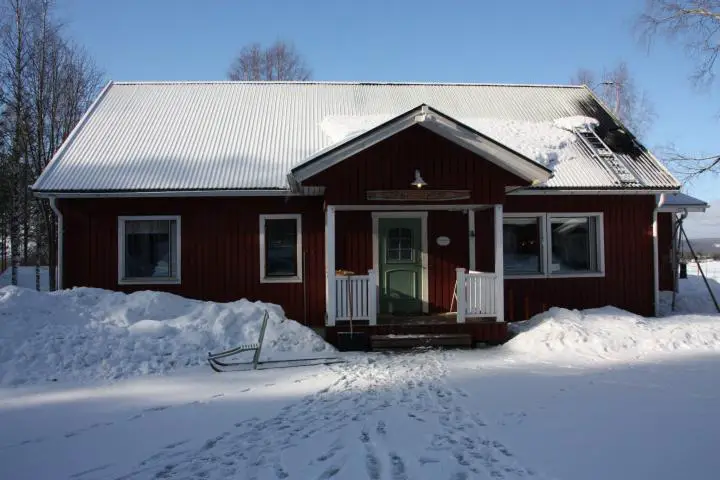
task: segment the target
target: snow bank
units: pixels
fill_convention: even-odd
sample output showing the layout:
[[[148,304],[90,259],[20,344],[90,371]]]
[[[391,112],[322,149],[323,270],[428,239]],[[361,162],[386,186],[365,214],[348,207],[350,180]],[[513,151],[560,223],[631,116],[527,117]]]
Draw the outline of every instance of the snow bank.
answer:
[[[257,343],[264,309],[269,310],[269,321],[263,348],[263,358],[275,352],[307,353],[334,349],[311,330],[292,320],[287,320],[280,306],[244,300],[228,303],[200,302],[165,293],[144,291],[128,294],[97,289],[81,288],[50,293],[44,293],[17,287],[0,288],[0,384],[13,385],[54,380],[79,380],[116,379],[135,375],[167,372],[180,367],[205,363],[207,352],[222,350],[246,343]]]
[[[526,321],[511,326],[518,335],[508,342],[504,348],[538,357],[557,356],[592,359],[629,360],[675,352],[695,353],[720,352],[720,316],[687,315],[662,318],[644,318],[613,307],[581,311],[553,308]]]
[[[575,154],[569,146],[577,140],[571,128],[587,125],[595,126],[599,122],[593,118],[576,116],[559,119],[554,122],[533,122],[481,117],[458,117],[458,121],[524,155],[540,164],[552,169],[562,162],[572,160]],[[333,143],[344,141],[376,127],[392,119],[396,115],[385,114],[381,115],[347,116],[326,116],[320,123],[321,129]]]

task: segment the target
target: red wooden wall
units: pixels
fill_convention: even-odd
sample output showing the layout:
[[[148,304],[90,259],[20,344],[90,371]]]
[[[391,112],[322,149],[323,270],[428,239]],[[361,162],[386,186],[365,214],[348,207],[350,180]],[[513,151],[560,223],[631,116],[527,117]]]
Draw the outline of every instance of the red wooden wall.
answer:
[[[466,189],[471,191],[471,199],[455,203],[491,204],[503,202],[506,186],[526,186],[528,182],[448,140],[420,126],[416,125],[393,136],[322,172],[303,182],[307,185],[326,186],[325,199],[328,204],[341,205],[383,203],[366,200],[366,190],[405,190],[411,188],[415,170],[419,169],[428,189]]]
[[[604,212],[605,277],[597,278],[505,279],[506,319],[510,321],[526,319],[553,306],[580,309],[613,305],[645,316],[654,314],[653,211],[655,207],[655,198],[651,195],[624,195],[567,196],[549,195],[545,196],[507,196],[505,212]]]
[[[246,298],[280,304],[290,318],[320,326],[324,325],[325,298],[324,271],[324,214],[321,198],[225,197],[221,198],[168,198],[63,200],[59,204],[64,216],[65,241],[64,262],[64,287],[90,286],[127,292],[141,290],[161,290],[188,297],[222,302]],[[181,285],[118,285],[117,217],[123,215],[181,215]],[[306,299],[302,283],[259,283],[259,215],[265,213],[302,213],[303,248],[305,255]]]

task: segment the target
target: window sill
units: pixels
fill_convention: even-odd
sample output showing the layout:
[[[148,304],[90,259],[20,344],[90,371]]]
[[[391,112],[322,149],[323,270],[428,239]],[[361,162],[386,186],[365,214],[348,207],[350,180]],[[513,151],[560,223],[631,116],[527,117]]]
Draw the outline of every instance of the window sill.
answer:
[[[181,280],[176,278],[157,278],[150,277],[146,278],[138,278],[122,279],[118,280],[118,285],[167,285],[172,284],[176,285],[181,283]]]
[[[296,276],[294,277],[266,277],[260,279],[260,283],[276,284],[291,283],[302,283],[302,278]]]

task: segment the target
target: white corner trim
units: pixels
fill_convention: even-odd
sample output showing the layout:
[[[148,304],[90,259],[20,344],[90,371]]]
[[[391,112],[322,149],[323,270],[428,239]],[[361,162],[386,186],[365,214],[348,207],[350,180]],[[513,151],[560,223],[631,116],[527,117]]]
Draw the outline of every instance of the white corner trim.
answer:
[[[138,216],[118,216],[118,285],[152,285],[175,284],[181,284],[181,267],[182,263],[181,258],[182,250],[181,239],[182,235],[181,220],[181,215],[142,215]],[[126,278],[124,274],[125,258],[125,222],[135,220],[172,220],[176,221],[175,241],[176,255],[175,276],[166,278],[161,277],[131,278]]]
[[[380,274],[379,263],[379,218],[419,218],[421,221],[421,267],[422,271],[421,282],[421,300],[424,313],[429,313],[429,307],[428,254],[428,229],[427,225],[428,211],[398,211],[394,212],[372,212],[372,241],[373,269],[376,273],[375,277],[376,287],[380,296],[379,287]]]
[[[302,214],[259,214],[259,240],[260,254],[259,258],[260,264],[260,283],[303,283],[302,246]],[[297,229],[296,244],[296,264],[297,275],[285,277],[266,277],[266,270],[265,228],[266,220],[281,220],[284,219],[295,219]]]
[[[49,203],[51,208],[57,217],[57,238],[56,271],[56,281],[55,286],[56,290],[63,290],[63,266],[64,244],[64,220],[62,212],[57,208],[56,197],[49,197]]]

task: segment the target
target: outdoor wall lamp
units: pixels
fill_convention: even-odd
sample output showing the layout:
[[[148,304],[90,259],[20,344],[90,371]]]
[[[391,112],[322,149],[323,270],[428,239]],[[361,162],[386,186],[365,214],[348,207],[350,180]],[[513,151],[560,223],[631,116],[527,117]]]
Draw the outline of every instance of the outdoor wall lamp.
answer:
[[[414,181],[410,184],[413,186],[418,187],[416,188],[421,188],[427,185],[427,184],[423,179],[418,168],[415,171],[415,176]]]

